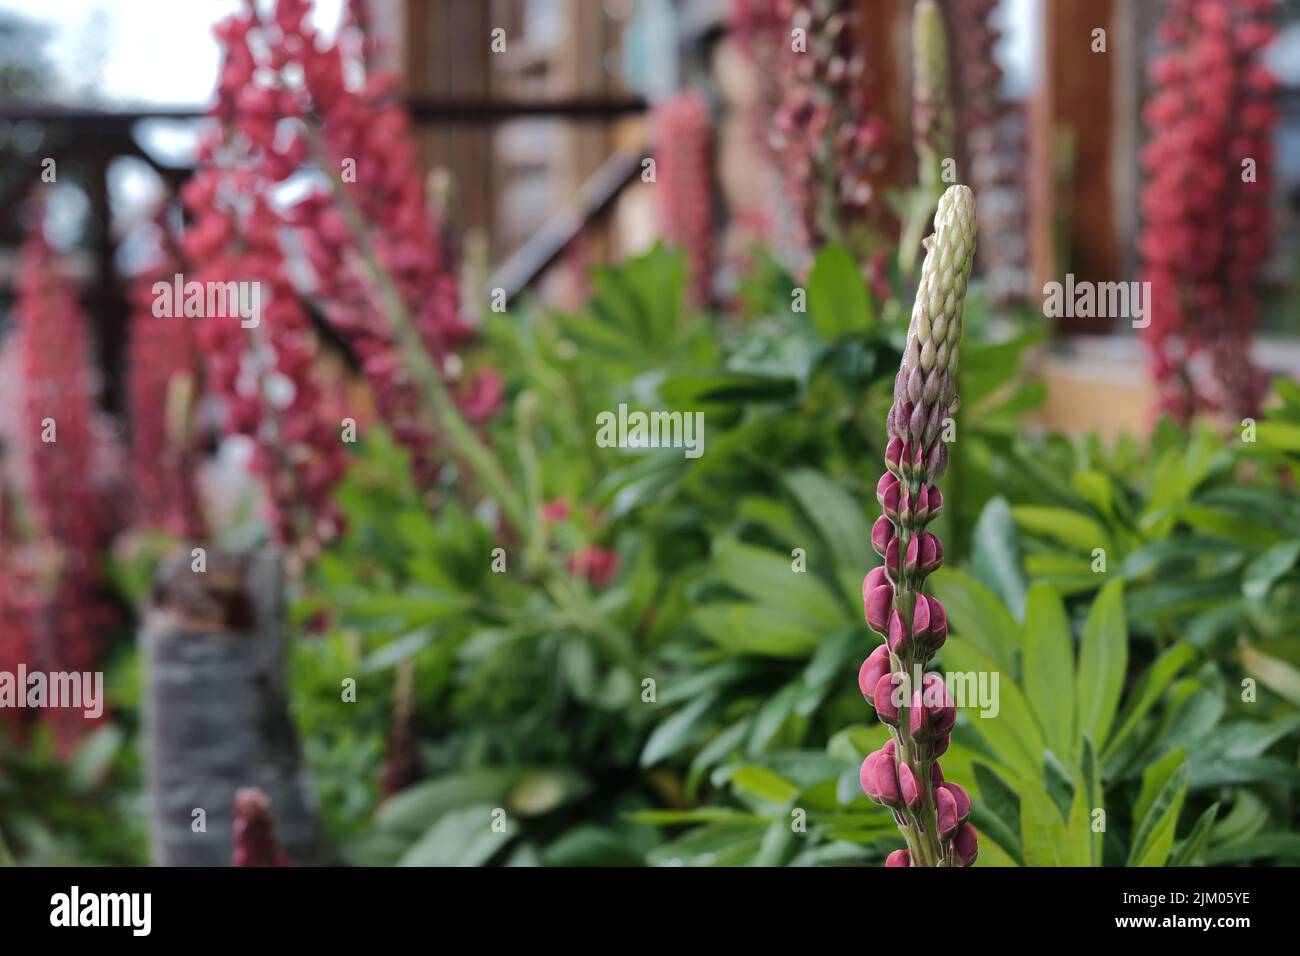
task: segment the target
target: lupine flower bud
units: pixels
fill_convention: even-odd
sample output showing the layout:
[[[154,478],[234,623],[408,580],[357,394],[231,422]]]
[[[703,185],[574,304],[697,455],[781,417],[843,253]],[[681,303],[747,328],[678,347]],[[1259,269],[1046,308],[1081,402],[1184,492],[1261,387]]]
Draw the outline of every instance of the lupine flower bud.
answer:
[[[886,859],[885,867],[912,867],[910,851],[906,849],[899,849],[890,853]]]
[[[917,740],[926,740],[932,733],[923,699],[922,691],[914,691],[909,701],[908,714],[908,729],[911,736]]]
[[[874,802],[881,803],[875,781],[874,762],[880,758],[880,752],[874,751],[864,759],[860,769],[860,785],[865,795]]]
[[[935,738],[932,748],[933,755],[936,757],[942,756],[947,750],[951,741],[951,734],[946,734]]]
[[[897,477],[888,472],[882,475],[877,487],[877,497],[885,517],[892,521],[897,520],[899,515],[900,501],[900,483]],[[906,490],[902,494],[906,499]]]
[[[940,839],[949,840],[953,836],[959,825],[955,798],[952,793],[945,788],[940,788],[934,793]]]
[[[897,475],[901,474],[901,465],[904,448],[904,442],[902,438],[895,435],[890,439],[885,452],[885,460],[886,466],[890,473]]]
[[[970,815],[971,807],[971,802],[968,794],[961,786],[955,783],[946,783],[940,782],[936,789],[942,788],[948,791],[954,798],[957,817],[959,824],[964,824]]]
[[[936,761],[932,764],[931,773],[932,783],[937,786],[944,784],[944,779],[941,767],[939,763]]]
[[[896,687],[895,677],[891,672],[883,675],[877,683],[872,699],[878,716],[881,721],[891,726],[897,726],[899,715],[898,703],[894,699]]]
[[[866,620],[871,628],[882,634],[886,634],[889,615],[892,605],[894,593],[893,587],[888,584],[882,584],[874,589],[867,598],[866,605]]]
[[[236,867],[286,867],[292,865],[292,861],[279,845],[271,812],[270,798],[259,788],[240,788],[235,795],[234,846],[232,865]]]
[[[893,523],[888,516],[882,514],[873,525],[872,532],[872,541],[873,547],[881,556],[885,556],[889,543],[894,539],[895,531]]]
[[[968,867],[974,863],[978,854],[978,839],[975,829],[968,823],[964,823],[958,830],[952,842],[952,858],[954,865],[961,867]]]
[[[896,762],[894,756],[880,751],[878,758],[873,764],[873,784],[880,800],[885,806],[898,807],[902,801]]]
[[[885,645],[879,645],[864,662],[860,670],[859,681],[860,690],[869,703],[873,702],[875,689],[882,677],[890,673],[891,666],[889,652],[889,648]]]
[[[908,645],[908,638],[905,626],[899,613],[895,610],[890,617],[887,639],[888,649],[899,656],[905,655]]]
[[[908,808],[914,811],[920,807],[923,799],[923,794],[918,782],[910,766],[904,762],[899,765],[898,772],[901,796],[904,803]]]

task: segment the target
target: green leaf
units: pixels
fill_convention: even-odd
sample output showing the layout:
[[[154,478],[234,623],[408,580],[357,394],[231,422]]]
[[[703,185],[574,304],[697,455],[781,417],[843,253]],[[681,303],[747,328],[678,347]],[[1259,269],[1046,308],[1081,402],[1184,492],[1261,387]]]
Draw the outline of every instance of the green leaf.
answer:
[[[995,497],[986,504],[972,533],[972,547],[971,564],[974,575],[985,584],[994,589],[1005,604],[1018,617],[1022,615],[1026,597],[1026,581],[1020,562],[1020,554],[1017,534],[1010,507],[1003,497]]]
[[[939,597],[945,608],[950,627],[961,638],[974,644],[995,663],[995,667],[1009,675],[1013,673],[1015,651],[1020,633],[1020,627],[1002,603],[988,589],[966,573],[942,566],[929,577],[933,592]]]
[[[1031,867],[1058,867],[1075,865],[1076,861],[1072,857],[1073,846],[1065,822],[1057,806],[1038,782],[1032,778],[1022,781],[1020,795],[1021,821],[1021,839],[1025,865]]]
[[[507,798],[507,803],[514,812],[524,817],[541,816],[586,794],[590,788],[588,781],[581,774],[569,769],[540,769],[526,772],[511,790]]]
[[[1247,644],[1242,650],[1242,662],[1248,675],[1254,677],[1272,691],[1296,706],[1300,706],[1300,671],[1288,663],[1266,654]]]
[[[800,469],[787,476],[784,483],[830,549],[837,565],[863,575],[878,561],[870,547],[870,528],[860,508],[842,488],[820,472],[808,469]]]
[[[809,319],[820,337],[827,342],[849,335],[867,336],[874,322],[870,301],[860,269],[850,254],[840,245],[828,245],[817,255],[809,276],[808,301]]]
[[[1129,696],[1128,702],[1117,723],[1115,731],[1107,745],[1102,757],[1102,762],[1107,763],[1111,760],[1136,729],[1140,721],[1149,711],[1172,680],[1197,657],[1196,649],[1186,641],[1180,641],[1163,652],[1143,674]]]
[[[709,727],[706,717],[718,698],[715,692],[698,698],[679,711],[673,714],[657,726],[646,741],[641,754],[640,762],[643,767],[649,767],[679,752],[696,741],[706,733]]]
[[[1125,621],[1122,580],[1114,579],[1101,590],[1091,606],[1084,629],[1079,656],[1077,685],[1078,691],[1078,716],[1076,725],[1080,735],[1087,735],[1091,740],[1104,744],[1120,698],[1127,662],[1127,627]]]
[[[419,867],[442,866],[482,866],[513,839],[511,828],[501,833],[493,829],[495,807],[487,803],[449,812],[440,817],[401,858],[397,865]]]
[[[1272,546],[1249,563],[1243,573],[1242,584],[1243,595],[1251,599],[1263,599],[1278,580],[1292,569],[1300,557],[1300,540],[1294,540]]]
[[[1142,783],[1137,801],[1134,807],[1133,818],[1136,824],[1148,816],[1155,801],[1178,769],[1183,766],[1186,756],[1186,749],[1181,747],[1173,750],[1146,768],[1143,774]]]
[[[1151,802],[1136,831],[1129,859],[1128,866],[1151,867],[1164,866],[1172,849],[1177,824],[1188,786],[1186,766],[1179,765]],[[1143,795],[1147,787],[1147,779],[1144,773]]]
[[[755,718],[746,749],[749,756],[756,756],[765,750],[792,712],[796,701],[806,689],[801,679],[789,683],[766,701],[760,708]]]
[[[445,775],[418,783],[396,794],[381,804],[376,813],[376,826],[382,829],[419,833],[426,829],[430,823],[452,810],[476,803],[490,803],[496,807],[523,771],[518,768],[477,770]]]
[[[1175,867],[1191,866],[1203,852],[1208,843],[1220,804],[1215,802],[1200,817],[1189,834],[1177,847],[1168,865]]]
[[[729,586],[759,603],[772,605],[803,616],[811,623],[825,630],[839,629],[852,621],[844,602],[839,600],[811,573],[795,571],[789,556],[725,538],[716,547],[712,567]]]
[[[1003,781],[993,769],[980,762],[973,762],[972,767],[978,791],[972,810],[972,820],[981,836],[987,836],[998,844],[1020,865],[1025,865],[1020,837],[1020,800],[1015,791]]]
[[[1211,848],[1206,855],[1206,863],[1211,866],[1215,866],[1266,859],[1273,859],[1280,862],[1293,863],[1300,862],[1300,834],[1284,832],[1274,832],[1236,841]]]
[[[1023,681],[1026,697],[1038,718],[1049,746],[1068,761],[1076,748],[1074,729],[1075,714],[1074,661],[1073,644],[1064,605],[1056,591],[1050,586],[1037,584],[1029,592],[1025,609]]]
[[[1043,506],[1021,505],[1012,508],[1012,514],[1017,524],[1028,533],[1059,542],[1081,553],[1091,554],[1094,549],[1101,548],[1110,554],[1113,548],[1109,533],[1101,524],[1091,518],[1069,509]]]
[[[948,673],[989,674],[998,677],[996,698],[998,706],[995,716],[983,716],[979,708],[965,707],[972,727],[1006,766],[1016,771],[1017,776],[1032,779],[1040,778],[1042,756],[1045,746],[1037,721],[1021,691],[998,664],[971,643],[950,638],[942,650],[943,662]]]
[[[1090,738],[1084,736],[1082,746],[1082,788],[1079,795],[1086,801],[1088,819],[1086,823],[1089,835],[1086,855],[1090,866],[1102,866],[1104,849],[1104,831],[1093,832],[1091,824],[1091,815],[1093,811],[1104,808],[1104,791],[1101,772]]]
[[[799,787],[767,767],[755,764],[741,767],[731,775],[730,780],[733,787],[770,803],[784,804],[799,794]]]
[[[816,650],[822,633],[802,616],[779,608],[748,603],[715,603],[696,608],[691,614],[691,619],[704,635],[722,647],[734,652],[786,658],[805,658]]]

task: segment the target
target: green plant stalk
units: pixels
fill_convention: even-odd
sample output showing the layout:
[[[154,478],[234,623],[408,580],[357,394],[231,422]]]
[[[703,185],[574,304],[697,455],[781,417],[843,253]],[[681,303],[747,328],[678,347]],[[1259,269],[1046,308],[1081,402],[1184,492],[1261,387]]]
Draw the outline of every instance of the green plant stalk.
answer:
[[[362,213],[348,194],[339,174],[330,163],[316,127],[308,122],[306,132],[316,163],[328,176],[342,216],[356,247],[379,291],[390,326],[409,368],[432,405],[439,421],[457,451],[468,463],[480,480],[497,501],[508,521],[517,528],[527,528],[525,510],[504,469],[490,450],[482,444],[461,415],[427,352],[406,305],[372,243]]]

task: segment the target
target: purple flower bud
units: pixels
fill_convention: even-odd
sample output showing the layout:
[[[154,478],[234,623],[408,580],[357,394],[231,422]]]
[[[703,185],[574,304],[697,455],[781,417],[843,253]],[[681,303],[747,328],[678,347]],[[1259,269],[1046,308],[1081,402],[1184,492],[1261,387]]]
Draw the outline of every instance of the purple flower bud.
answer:
[[[899,784],[897,768],[894,757],[881,751],[878,758],[873,765],[874,778],[873,782],[882,803],[888,806],[899,806],[902,800]]]
[[[964,824],[970,815],[971,803],[969,796],[962,786],[955,783],[941,783],[940,786],[951,793],[955,801],[957,817],[959,824]]]
[[[889,648],[885,645],[880,645],[870,654],[861,667],[859,675],[859,684],[862,694],[870,704],[873,700],[874,690],[879,681],[880,677],[890,672],[891,667],[889,653]]]
[[[927,486],[921,484],[915,495],[909,496],[909,518],[914,520],[917,525],[924,524],[928,519],[928,497]]]
[[[900,474],[900,469],[904,444],[904,439],[900,436],[896,435],[888,442],[885,454],[885,460],[886,466],[890,472],[896,475]]]
[[[885,863],[885,867],[911,867],[911,862],[910,851],[906,849],[901,849],[891,852],[887,857]]]
[[[923,802],[923,795],[918,782],[910,766],[906,763],[901,763],[898,772],[901,796],[904,803],[910,810],[917,811]]]
[[[888,754],[892,758],[896,756],[896,746],[895,742],[891,737],[884,745],[881,749],[881,752]]]
[[[895,538],[889,542],[889,545],[884,554],[885,560],[884,566],[888,575],[892,581],[897,582],[899,579],[899,540]]]
[[[899,613],[895,610],[891,613],[887,639],[889,650],[900,656],[905,655],[908,645],[908,638],[905,626]]]
[[[955,833],[959,825],[955,799],[952,793],[945,788],[940,787],[934,794],[939,835],[942,840],[950,840]]]
[[[926,478],[931,483],[937,483],[942,477],[946,471],[948,463],[948,454],[946,444],[940,441],[931,449],[926,462]]]
[[[940,601],[934,597],[926,597],[929,607],[928,643],[931,650],[938,650],[945,641],[948,630],[946,611]]]
[[[901,484],[898,478],[887,471],[881,478],[877,486],[876,495],[885,515],[894,520],[898,518],[900,503],[900,490]]]
[[[942,494],[937,487],[932,484],[928,487],[927,498],[929,519],[932,520],[938,517],[942,510],[944,502]]]
[[[887,626],[893,600],[893,587],[888,584],[882,584],[874,589],[866,600],[866,621],[872,629],[883,635],[887,633]]]
[[[967,823],[961,826],[952,842],[952,858],[955,865],[961,867],[968,867],[974,863],[978,855],[978,840],[976,832],[972,825]]]
[[[914,534],[909,540],[904,561],[904,568],[910,574],[915,574],[918,568],[918,562],[920,554],[920,539]]]
[[[908,479],[911,477],[913,468],[913,450],[910,442],[904,441],[900,452],[899,465],[899,470],[900,476],[904,479]],[[903,414],[900,408],[899,415]]]
[[[862,591],[864,603],[868,600],[871,593],[879,586],[886,583],[885,572],[884,568],[879,566],[874,568],[865,576]]]
[[[918,460],[920,448],[929,414],[929,409],[924,402],[917,402],[913,408],[908,423],[908,430],[911,440],[917,446]]]
[[[932,747],[933,756],[937,758],[946,752],[951,742],[951,734],[945,734],[935,738]]]
[[[922,688],[928,721],[936,736],[950,735],[956,719],[955,705],[940,674],[932,672],[924,675]]]
[[[874,751],[865,758],[860,769],[860,784],[866,796],[874,802],[881,803],[875,786],[874,763],[880,756],[880,752]]]
[[[930,625],[930,607],[929,600],[923,595],[918,595],[915,600],[913,612],[913,625],[912,632],[914,639],[924,642],[928,636]]]
[[[896,517],[905,525],[911,524],[913,514],[913,499],[909,490],[904,487],[901,497],[901,502]]]
[[[931,771],[932,783],[936,786],[942,785],[944,783],[944,779],[941,767],[939,763],[936,760],[932,765]]]
[[[924,532],[920,537],[919,560],[919,570],[921,574],[928,574],[934,570],[942,564],[944,554],[942,544],[939,538],[930,532]],[[909,545],[909,555],[911,550]]]
[[[878,682],[872,698],[878,717],[884,724],[897,727],[899,715],[898,705],[894,699],[894,693],[896,686],[893,673],[883,675]]]
[[[871,537],[873,547],[880,556],[885,556],[889,544],[895,537],[894,525],[888,516],[882,514],[876,521],[872,528]]]
[[[909,702],[908,713],[908,729],[912,737],[919,740],[927,739],[931,734],[927,712],[922,699],[922,694],[920,690],[913,692]]]

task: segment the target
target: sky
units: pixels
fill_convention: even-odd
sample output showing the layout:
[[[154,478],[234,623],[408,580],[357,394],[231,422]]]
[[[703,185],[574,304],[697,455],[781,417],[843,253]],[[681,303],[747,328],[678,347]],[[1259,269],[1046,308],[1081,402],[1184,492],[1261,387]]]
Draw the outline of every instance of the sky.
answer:
[[[62,81],[58,97],[86,103],[86,93],[115,106],[146,105],[201,108],[207,104],[217,76],[220,56],[211,25],[243,7],[240,0],[13,0],[0,0],[0,12],[11,13],[48,25],[51,35],[45,51]],[[314,22],[330,28],[340,20],[344,0],[316,0]]]

